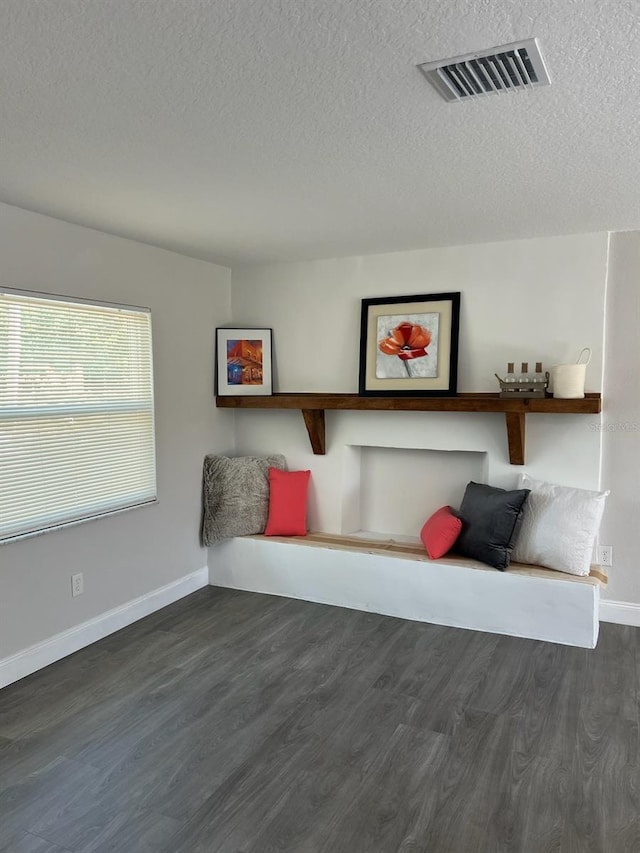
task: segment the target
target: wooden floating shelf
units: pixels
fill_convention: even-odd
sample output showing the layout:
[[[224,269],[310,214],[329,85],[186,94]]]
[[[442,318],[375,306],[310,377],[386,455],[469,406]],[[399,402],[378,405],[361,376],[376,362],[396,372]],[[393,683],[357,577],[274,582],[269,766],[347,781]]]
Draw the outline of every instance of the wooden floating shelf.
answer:
[[[480,413],[504,413],[506,422],[510,464],[525,465],[526,414],[597,414],[601,412],[601,394],[589,393],[580,399],[557,399],[552,397],[521,399],[503,399],[496,393],[461,394],[454,397],[410,397],[388,396],[365,397],[355,394],[311,393],[280,393],[269,396],[218,396],[215,403],[218,407],[238,409],[296,409],[302,412],[314,455],[325,455],[326,449],[325,410],[406,411]]]

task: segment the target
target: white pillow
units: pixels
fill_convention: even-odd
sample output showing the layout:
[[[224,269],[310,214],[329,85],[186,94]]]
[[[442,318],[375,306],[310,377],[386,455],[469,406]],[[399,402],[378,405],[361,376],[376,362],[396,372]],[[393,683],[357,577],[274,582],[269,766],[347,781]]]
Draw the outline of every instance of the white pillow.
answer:
[[[525,474],[520,474],[518,488],[531,489],[530,494],[525,504],[521,528],[513,553],[513,561],[538,565],[564,572],[585,576],[589,574],[594,544],[599,528],[608,492],[599,492],[561,486],[536,480]]]

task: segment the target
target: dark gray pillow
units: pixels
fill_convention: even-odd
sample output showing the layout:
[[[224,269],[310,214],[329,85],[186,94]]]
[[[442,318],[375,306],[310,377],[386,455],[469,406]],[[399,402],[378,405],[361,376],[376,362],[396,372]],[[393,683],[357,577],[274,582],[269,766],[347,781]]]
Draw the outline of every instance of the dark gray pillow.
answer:
[[[528,488],[509,491],[487,485],[470,482],[467,486],[459,513],[463,523],[462,531],[456,543],[455,549],[458,553],[478,560],[502,571],[508,567],[523,517],[523,509],[530,491]]]
[[[208,455],[204,459],[203,478],[203,508],[202,541],[204,545],[211,545],[218,541],[238,536],[263,533],[267,522],[269,503],[269,468],[274,467],[285,471],[287,467],[285,457],[281,455],[262,457],[249,456],[235,457]]]

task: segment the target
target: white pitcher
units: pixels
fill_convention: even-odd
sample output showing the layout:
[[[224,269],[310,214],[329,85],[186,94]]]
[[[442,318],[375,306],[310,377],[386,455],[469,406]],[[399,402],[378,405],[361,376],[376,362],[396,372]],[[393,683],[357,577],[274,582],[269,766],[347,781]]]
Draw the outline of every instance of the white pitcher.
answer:
[[[553,366],[551,370],[551,379],[554,397],[564,399],[575,399],[584,397],[586,369],[591,359],[592,353],[590,347],[585,347],[580,353],[575,364],[564,364]],[[582,359],[586,353],[586,361]]]

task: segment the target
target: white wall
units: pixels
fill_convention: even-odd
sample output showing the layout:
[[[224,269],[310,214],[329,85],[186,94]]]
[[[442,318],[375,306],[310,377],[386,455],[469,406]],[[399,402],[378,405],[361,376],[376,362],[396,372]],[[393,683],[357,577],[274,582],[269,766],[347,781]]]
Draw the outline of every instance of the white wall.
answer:
[[[216,326],[228,323],[230,316],[230,271],[224,268],[0,204],[0,274],[3,285],[146,306],[152,310],[154,356],[157,442],[158,504],[0,547],[0,659],[202,568],[207,562],[206,551],[199,546],[199,532],[202,459],[206,452],[233,452],[233,416],[216,410],[213,397],[214,334]],[[70,574],[83,570],[86,589],[82,597],[71,599]]]
[[[574,360],[585,344],[593,348],[593,358],[587,372],[587,390],[599,391],[602,383],[604,306],[607,264],[608,234],[597,234],[477,245],[300,263],[266,265],[233,269],[232,316],[236,324],[274,327],[275,391],[356,392],[358,384],[360,299],[368,297],[450,291],[462,291],[459,391],[496,391],[494,372],[504,370],[507,361],[543,360],[546,366]],[[312,469],[310,526],[333,533],[354,529],[359,482],[358,459],[351,446],[378,446],[479,451],[487,454],[487,479],[496,485],[511,487],[520,469],[541,478],[585,488],[598,488],[600,471],[600,416],[528,416],[527,464],[523,470],[509,465],[504,417],[492,414],[327,412],[327,456],[312,456],[299,412],[245,411],[236,413],[237,452],[284,452],[291,467]],[[425,506],[425,516],[436,506]]]
[[[609,599],[640,604],[640,579],[637,532],[640,515],[640,492],[638,484],[640,477],[640,232],[617,233],[611,237],[606,336],[606,362],[604,391],[602,487],[610,489],[600,539],[605,544],[612,544],[614,549],[614,563],[605,597]]]
[[[494,371],[506,368],[507,360],[544,360],[547,365],[575,360],[582,346],[590,345],[595,352],[587,374],[588,390],[601,389],[603,310],[608,234],[597,234],[514,241],[296,263],[238,267],[233,270],[232,307],[234,323],[250,322],[274,327],[277,391],[357,392],[361,298],[446,291],[462,291],[460,342],[459,391],[496,391]]]

